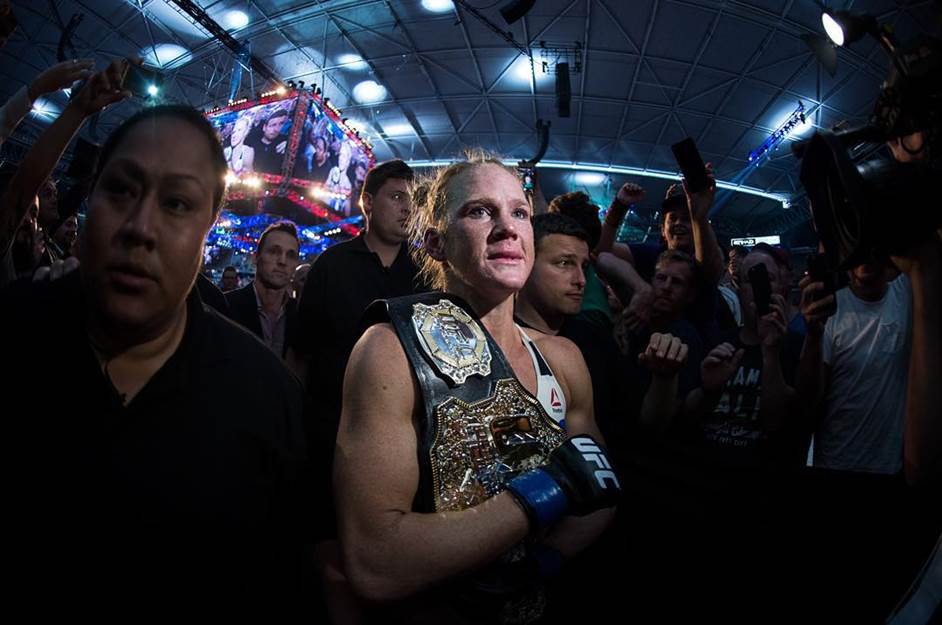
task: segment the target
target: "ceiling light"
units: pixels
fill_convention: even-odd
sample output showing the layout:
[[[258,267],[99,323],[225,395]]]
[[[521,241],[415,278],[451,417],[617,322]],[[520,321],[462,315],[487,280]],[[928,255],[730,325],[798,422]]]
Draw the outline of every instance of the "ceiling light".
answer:
[[[450,11],[454,9],[454,5],[452,0],[422,0],[422,5],[426,10],[437,13],[442,13]]]
[[[412,126],[405,123],[399,123],[397,124],[392,124],[384,126],[383,129],[386,135],[391,137],[398,136],[410,135],[414,133]]]
[[[343,66],[346,69],[357,71],[363,71],[369,69],[368,63],[359,55],[350,53],[342,54],[337,57],[337,65]]]
[[[222,20],[223,25],[226,29],[231,30],[241,29],[248,25],[250,20],[248,15],[244,12],[239,10],[232,10],[225,13]]]
[[[179,67],[187,63],[192,60],[192,54],[184,47],[174,44],[163,43],[153,46],[149,46],[141,50],[140,55],[145,65],[162,69],[169,69]]]
[[[386,88],[372,80],[368,80],[358,83],[353,89],[353,97],[360,103],[372,103],[379,102],[385,99],[387,94]]]
[[[574,179],[577,184],[593,186],[594,185],[600,185],[604,183],[607,177],[606,174],[594,172],[578,172],[574,174]]]

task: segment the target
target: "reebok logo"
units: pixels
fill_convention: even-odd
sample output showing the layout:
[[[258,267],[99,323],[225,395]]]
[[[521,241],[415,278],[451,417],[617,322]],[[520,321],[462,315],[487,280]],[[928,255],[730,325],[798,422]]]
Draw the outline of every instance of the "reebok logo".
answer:
[[[600,487],[604,489],[609,489],[606,480],[614,484],[615,488],[620,489],[620,484],[615,473],[611,470],[611,466],[602,450],[590,439],[586,437],[576,437],[571,439],[571,441],[575,447],[582,455],[585,461],[594,463],[599,468],[593,473]]]
[[[561,409],[562,405],[558,395],[555,388],[551,388],[551,407],[555,409]]]

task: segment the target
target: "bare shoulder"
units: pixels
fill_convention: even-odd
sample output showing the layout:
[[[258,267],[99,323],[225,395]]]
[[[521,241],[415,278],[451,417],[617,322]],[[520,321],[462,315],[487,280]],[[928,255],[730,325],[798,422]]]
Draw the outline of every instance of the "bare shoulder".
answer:
[[[570,339],[555,335],[546,334],[529,328],[527,332],[554,372],[558,370],[570,371],[574,368],[579,369],[585,367],[584,360],[580,350]]]
[[[586,364],[579,348],[568,338],[543,333],[529,328],[526,332],[534,342],[551,369],[563,386],[568,399],[579,389],[591,384]]]
[[[405,352],[394,328],[388,323],[372,325],[355,344],[348,363],[344,383],[344,409],[383,406],[403,411],[410,418],[415,399],[414,375]]]

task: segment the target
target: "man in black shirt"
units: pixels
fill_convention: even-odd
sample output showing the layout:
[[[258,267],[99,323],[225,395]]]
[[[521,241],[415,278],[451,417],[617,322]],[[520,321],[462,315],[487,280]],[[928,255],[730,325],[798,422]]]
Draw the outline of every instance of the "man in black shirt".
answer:
[[[410,256],[406,240],[405,223],[411,207],[409,185],[413,177],[412,170],[403,161],[393,160],[374,167],[367,176],[361,198],[361,206],[366,219],[365,232],[353,239],[328,248],[312,263],[299,304],[299,327],[297,339],[292,345],[293,361],[299,365],[299,377],[306,381],[307,390],[315,401],[318,414],[333,424],[339,421],[343,377],[347,359],[360,334],[360,318],[367,306],[375,300],[415,293],[417,269]]]
[[[12,543],[3,551],[16,584],[7,591],[35,614],[67,610],[70,618],[87,613],[102,621],[120,618],[133,621],[186,611],[225,620],[257,614],[298,610],[303,590],[304,498],[309,490],[301,484],[305,457],[301,387],[271,353],[245,331],[202,304],[194,284],[205,238],[222,203],[226,162],[212,128],[197,110],[180,106],[158,106],[142,110],[115,130],[103,147],[89,200],[88,222],[81,236],[78,271],[51,283],[18,284],[0,296],[6,358],[15,364],[5,380],[30,409],[28,416],[6,420],[7,494]],[[90,88],[113,94],[119,73],[96,75],[46,132],[67,138],[80,127]]]

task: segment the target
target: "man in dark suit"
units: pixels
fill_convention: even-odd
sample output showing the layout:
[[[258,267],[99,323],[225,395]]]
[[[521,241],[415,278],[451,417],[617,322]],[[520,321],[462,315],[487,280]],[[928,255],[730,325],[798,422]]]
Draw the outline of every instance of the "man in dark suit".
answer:
[[[293,334],[297,319],[296,303],[290,296],[290,281],[299,262],[299,241],[297,227],[289,221],[280,221],[269,226],[260,237],[255,255],[256,273],[254,280],[245,287],[225,293],[229,308],[229,317],[255,334],[280,357],[284,357],[286,348]]]

